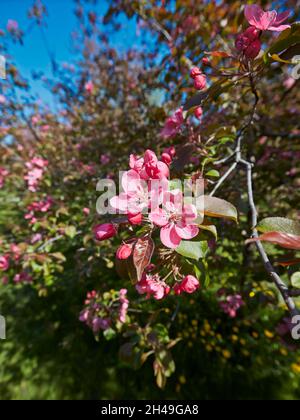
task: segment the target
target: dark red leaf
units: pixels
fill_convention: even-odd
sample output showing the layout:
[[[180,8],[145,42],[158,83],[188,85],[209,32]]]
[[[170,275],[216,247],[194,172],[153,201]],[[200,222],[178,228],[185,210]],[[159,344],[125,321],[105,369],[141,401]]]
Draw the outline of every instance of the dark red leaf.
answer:
[[[145,238],[139,238],[134,247],[133,256],[133,261],[136,271],[136,281],[140,281],[144,272],[146,267],[150,264],[151,260],[154,250],[155,246],[153,241],[152,238],[148,237],[143,237]]]

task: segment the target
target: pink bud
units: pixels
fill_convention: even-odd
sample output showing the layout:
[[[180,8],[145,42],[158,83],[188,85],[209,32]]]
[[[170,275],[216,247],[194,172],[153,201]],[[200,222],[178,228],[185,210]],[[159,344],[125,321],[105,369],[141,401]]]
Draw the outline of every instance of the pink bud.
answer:
[[[202,74],[201,70],[197,67],[193,67],[190,72],[190,74],[191,78],[195,79],[198,76]]]
[[[163,153],[161,158],[162,162],[166,163],[164,164],[170,165],[172,162],[172,157],[167,153]]]
[[[202,106],[201,108],[200,106],[196,108],[194,112],[195,117],[200,120],[203,114],[203,111]]]
[[[208,66],[212,65],[211,64],[208,58],[206,57],[205,56],[202,60],[203,65]]]
[[[112,238],[112,237],[116,236],[117,232],[117,231],[116,227],[112,224],[102,224],[95,226],[93,229],[94,235],[96,240],[101,241]]]
[[[131,256],[132,252],[132,248],[133,246],[128,244],[124,244],[117,250],[116,257],[121,260],[125,260],[127,259]]]
[[[195,77],[194,82],[194,88],[198,90],[203,90],[206,86],[206,76],[204,75],[199,75]]]
[[[256,40],[250,44],[250,45],[244,52],[245,56],[250,59],[253,59],[257,57],[260,52],[261,48],[261,41],[258,39]]]
[[[128,220],[131,225],[139,225],[141,224],[143,219],[143,215],[140,213],[135,215],[131,214],[128,214]]]

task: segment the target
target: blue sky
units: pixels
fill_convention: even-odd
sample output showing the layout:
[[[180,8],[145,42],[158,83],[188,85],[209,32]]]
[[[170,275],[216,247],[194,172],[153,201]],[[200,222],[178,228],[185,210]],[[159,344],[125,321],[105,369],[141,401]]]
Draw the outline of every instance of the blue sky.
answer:
[[[46,34],[47,39],[50,49],[54,52],[57,62],[72,62],[74,59],[71,49],[71,33],[76,27],[76,19],[74,15],[74,10],[75,6],[73,0],[43,0],[48,10]],[[25,38],[24,46],[11,44],[10,51],[19,70],[24,77],[31,78],[31,70],[42,71],[47,75],[51,75],[51,66],[45,45],[42,39],[39,29],[35,26],[32,30]],[[33,0],[0,0],[0,29],[5,29],[8,19],[12,19],[18,21],[19,25],[22,29],[27,29],[29,25],[27,15],[28,9],[32,6]],[[121,22],[123,27],[122,31],[113,35],[111,39],[112,44],[121,49],[140,43],[136,35],[135,22],[129,22],[123,18]],[[33,90],[40,95],[42,99],[49,101],[51,106],[51,98],[42,86],[40,82],[32,82]],[[100,0],[101,5],[95,10],[99,13],[103,14],[106,10],[107,4],[107,0]]]

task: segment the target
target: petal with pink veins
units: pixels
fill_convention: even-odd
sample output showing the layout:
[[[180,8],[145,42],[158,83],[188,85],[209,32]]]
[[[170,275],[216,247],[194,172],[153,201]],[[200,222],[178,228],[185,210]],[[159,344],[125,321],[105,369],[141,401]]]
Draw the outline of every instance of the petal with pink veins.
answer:
[[[178,247],[181,243],[181,239],[177,233],[175,229],[175,227],[173,223],[171,223],[161,229],[160,236],[162,243],[168,248],[174,249]]]
[[[159,208],[154,211],[155,212],[150,213],[149,218],[155,225],[162,227],[166,226],[168,223],[168,216],[164,209]]]
[[[175,225],[175,229],[178,236],[182,239],[189,240],[195,238],[199,233],[199,229],[196,225],[192,225],[183,223],[178,223]]]

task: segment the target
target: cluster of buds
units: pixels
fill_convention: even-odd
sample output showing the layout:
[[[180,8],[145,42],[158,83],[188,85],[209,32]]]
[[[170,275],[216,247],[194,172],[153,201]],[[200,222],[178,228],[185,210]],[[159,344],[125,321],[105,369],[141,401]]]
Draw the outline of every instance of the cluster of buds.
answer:
[[[260,52],[261,48],[261,43],[260,39],[261,31],[252,26],[238,36],[235,43],[237,50],[241,52],[247,59],[253,59],[257,57]]]

